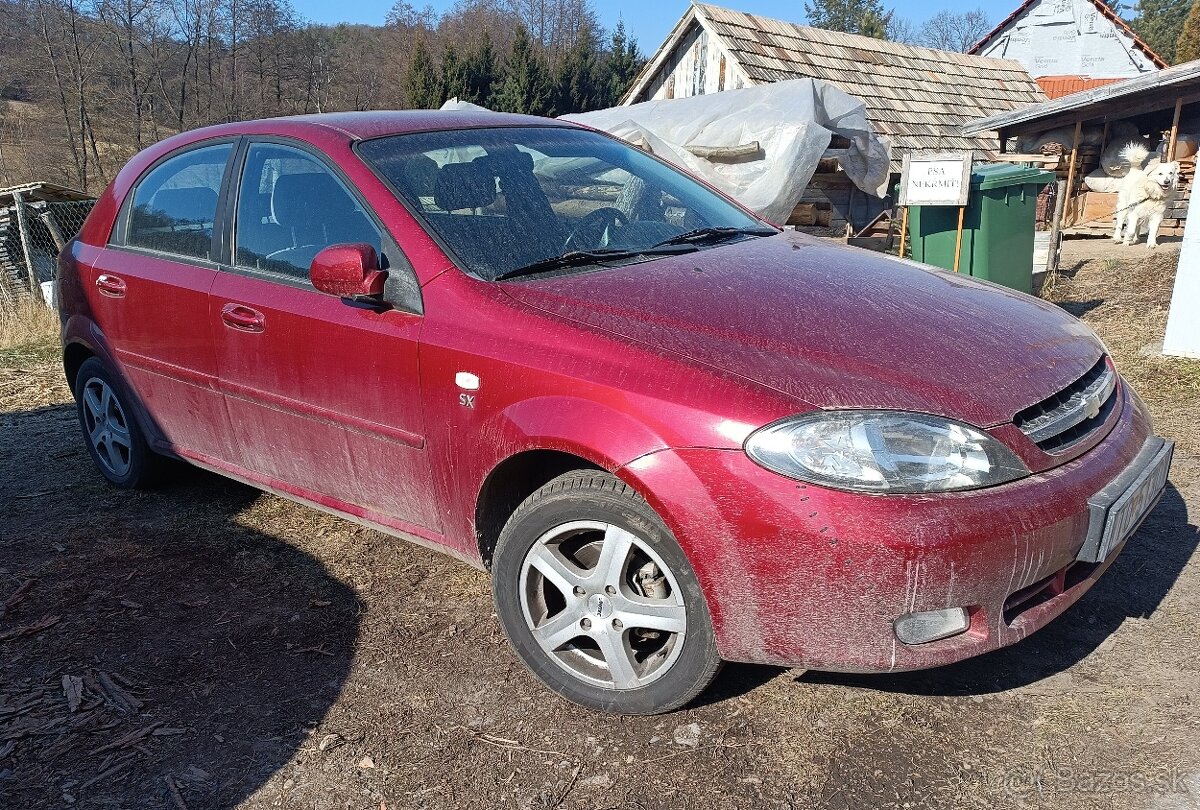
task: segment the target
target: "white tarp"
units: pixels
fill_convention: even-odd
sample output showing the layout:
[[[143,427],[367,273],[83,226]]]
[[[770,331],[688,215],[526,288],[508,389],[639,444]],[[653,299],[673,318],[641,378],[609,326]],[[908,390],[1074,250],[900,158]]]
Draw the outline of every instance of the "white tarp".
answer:
[[[654,101],[562,117],[606,132],[650,149],[653,153],[700,176],[771,221],[784,223],[794,210],[835,133],[850,139],[849,154],[839,155],[843,170],[861,190],[881,198],[887,191],[891,147],[873,131],[862,101],[825,82],[811,79],[799,79],[685,98]],[[744,146],[756,141],[761,146],[757,156],[705,159],[688,150]]]

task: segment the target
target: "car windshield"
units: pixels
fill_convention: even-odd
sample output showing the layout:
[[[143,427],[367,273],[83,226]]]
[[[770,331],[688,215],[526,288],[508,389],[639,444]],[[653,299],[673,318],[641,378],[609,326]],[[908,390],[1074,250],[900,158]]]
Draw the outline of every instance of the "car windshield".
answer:
[[[422,217],[466,271],[486,280],[612,262],[627,262],[707,247],[725,241],[776,232],[695,180],[646,154],[612,138],[586,130],[560,127],[506,127],[406,134],[365,141],[359,153],[378,170]]]

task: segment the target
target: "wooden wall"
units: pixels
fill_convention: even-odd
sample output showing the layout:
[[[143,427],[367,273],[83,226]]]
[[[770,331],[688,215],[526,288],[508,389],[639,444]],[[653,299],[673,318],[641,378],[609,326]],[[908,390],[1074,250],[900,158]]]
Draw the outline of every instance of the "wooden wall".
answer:
[[[698,24],[694,24],[669,56],[634,102],[687,97],[714,93],[728,89],[739,89],[750,84],[743,73],[727,55],[722,45]]]

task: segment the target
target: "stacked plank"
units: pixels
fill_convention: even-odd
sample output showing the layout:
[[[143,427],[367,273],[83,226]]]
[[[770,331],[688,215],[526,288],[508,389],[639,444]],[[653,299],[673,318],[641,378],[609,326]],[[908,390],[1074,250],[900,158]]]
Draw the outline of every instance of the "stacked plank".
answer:
[[[10,310],[15,305],[19,291],[25,289],[28,282],[22,280],[27,274],[24,261],[24,255],[20,248],[20,244],[14,208],[0,208],[0,309]]]
[[[805,190],[800,202],[787,220],[788,225],[844,228],[848,217],[853,185],[848,176],[842,172],[837,150],[830,148],[819,162],[816,171]]]
[[[1170,236],[1182,236],[1187,215],[1187,211],[1195,176],[1196,164],[1196,155],[1180,161],[1180,189],[1168,210],[1159,235]]]
[[[1070,165],[1070,148],[1063,149],[1058,144],[1048,144],[1047,147],[1060,147],[1055,149],[1045,148],[1041,168],[1055,172],[1060,179],[1064,180],[1068,177]],[[1079,163],[1076,174],[1076,180],[1080,182],[1083,177],[1100,167],[1100,161],[1101,149],[1099,145],[1085,145],[1079,146]]]

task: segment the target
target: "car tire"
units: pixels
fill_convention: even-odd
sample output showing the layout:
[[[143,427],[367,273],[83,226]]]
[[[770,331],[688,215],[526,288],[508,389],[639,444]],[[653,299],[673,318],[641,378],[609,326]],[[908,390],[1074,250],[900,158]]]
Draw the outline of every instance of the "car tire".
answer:
[[[122,489],[146,488],[156,481],[164,459],[151,451],[124,388],[100,360],[94,357],[83,362],[76,376],[74,387],[77,413],[85,444],[97,469],[111,485]]]
[[[610,474],[588,470],[562,474],[528,497],[514,512],[500,534],[493,557],[492,587],[499,620],[515,651],[530,670],[551,689],[572,702],[591,709],[634,715],[664,713],[688,703],[709,685],[721,666],[706,600],[686,556],[662,520],[639,494]]]

